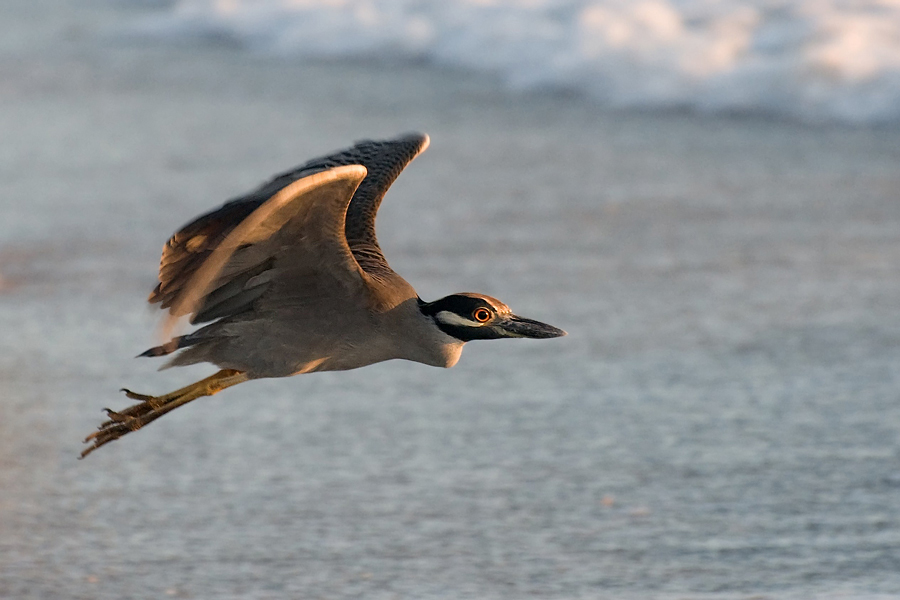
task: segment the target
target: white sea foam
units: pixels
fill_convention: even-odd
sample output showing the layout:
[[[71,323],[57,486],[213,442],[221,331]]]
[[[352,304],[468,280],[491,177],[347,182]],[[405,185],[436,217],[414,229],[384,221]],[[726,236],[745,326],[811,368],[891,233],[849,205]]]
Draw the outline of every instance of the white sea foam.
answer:
[[[619,107],[688,108],[699,111],[761,112],[813,121],[868,123],[900,120],[900,0],[405,0],[183,0],[162,17],[148,24],[144,30],[163,35],[226,36],[253,50],[300,56],[331,57],[421,58],[442,64],[496,73],[515,89],[564,88],[585,92],[605,104]]]

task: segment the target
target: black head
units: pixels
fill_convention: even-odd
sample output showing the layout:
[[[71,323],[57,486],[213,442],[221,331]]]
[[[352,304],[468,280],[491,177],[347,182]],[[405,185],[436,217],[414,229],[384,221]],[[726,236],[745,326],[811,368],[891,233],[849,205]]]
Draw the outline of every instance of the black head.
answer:
[[[567,335],[565,331],[543,323],[514,315],[507,306],[498,300],[489,296],[470,293],[461,293],[451,295],[429,303],[419,301],[422,313],[432,318],[437,326],[446,334],[465,342],[481,339],[522,338],[532,338],[536,339],[551,338]]]

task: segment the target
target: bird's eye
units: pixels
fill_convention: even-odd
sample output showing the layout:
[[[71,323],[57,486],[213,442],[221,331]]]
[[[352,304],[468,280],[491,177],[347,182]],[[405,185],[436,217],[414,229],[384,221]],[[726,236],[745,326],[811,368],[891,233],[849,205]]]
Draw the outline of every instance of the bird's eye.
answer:
[[[491,313],[488,309],[481,307],[483,308],[477,308],[472,314],[474,320],[480,323],[485,323],[491,319]]]

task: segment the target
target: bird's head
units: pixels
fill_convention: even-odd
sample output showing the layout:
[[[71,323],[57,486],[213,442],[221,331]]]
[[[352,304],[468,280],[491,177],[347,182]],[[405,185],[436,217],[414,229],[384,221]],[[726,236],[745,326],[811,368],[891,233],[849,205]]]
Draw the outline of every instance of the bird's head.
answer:
[[[437,326],[446,334],[464,342],[483,339],[518,338],[531,338],[538,339],[559,337],[566,335],[565,331],[544,323],[516,316],[505,304],[495,298],[486,295],[471,293],[457,293],[429,303],[420,301],[420,308],[423,314],[432,318]]]

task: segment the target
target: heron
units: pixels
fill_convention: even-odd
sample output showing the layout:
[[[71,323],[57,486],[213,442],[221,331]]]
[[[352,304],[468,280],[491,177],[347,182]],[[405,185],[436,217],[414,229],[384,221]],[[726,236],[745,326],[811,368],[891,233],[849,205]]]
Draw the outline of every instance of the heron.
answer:
[[[252,191],[192,220],[176,232],[163,246],[157,284],[147,300],[168,312],[162,328],[169,340],[138,355],[144,357],[171,356],[161,368],[207,363],[218,366],[216,374],[159,397],[121,390],[137,403],[120,411],[105,409],[108,419],[84,440],[88,444],[81,457],[194,400],[253,379],[284,377],[314,372],[349,370],[397,358],[449,369],[458,362],[464,343],[476,340],[515,338],[543,339],[564,336],[567,332],[547,324],[515,315],[506,304],[491,296],[469,292],[452,294],[430,302],[423,301],[408,282],[391,269],[376,239],[375,218],[385,193],[404,168],[430,144],[427,134],[413,133],[386,140],[363,140],[348,148],[310,161],[276,177]],[[172,336],[175,326],[184,319],[201,328],[180,336]]]

